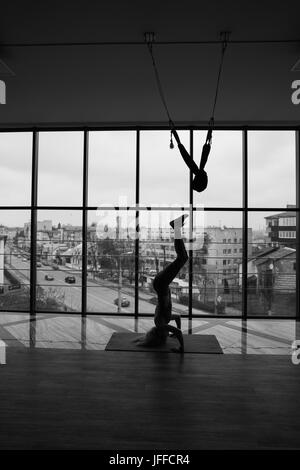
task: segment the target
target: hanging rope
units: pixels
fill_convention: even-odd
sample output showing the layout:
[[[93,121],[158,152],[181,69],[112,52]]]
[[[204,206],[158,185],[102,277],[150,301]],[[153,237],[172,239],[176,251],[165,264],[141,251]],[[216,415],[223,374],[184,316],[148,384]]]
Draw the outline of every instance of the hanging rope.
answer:
[[[220,82],[223,66],[224,58],[227,47],[228,40],[230,32],[222,32],[221,35],[222,44],[221,55],[217,79],[216,89],[212,109],[211,117],[208,124],[208,130],[205,143],[203,147],[202,155],[201,160],[200,167],[204,168],[210,151],[212,139],[212,133],[214,125],[214,119],[215,113],[218,97]],[[167,103],[165,97],[156,62],[153,51],[153,44],[156,36],[152,32],[148,32],[144,34],[145,41],[148,47],[152,62],[156,80],[158,89],[162,103],[166,112],[171,130],[170,139],[170,148],[173,149],[174,147],[172,136],[173,135],[172,130],[175,126],[170,114]]]
[[[209,121],[209,127],[206,139],[206,143],[211,143],[212,139],[212,132],[214,125],[214,119],[217,102],[219,90],[220,81],[223,67],[224,58],[227,47],[229,35],[231,33],[227,32],[222,32],[221,35],[222,44],[221,55],[217,80],[215,95],[212,110],[211,117]]]
[[[170,114],[164,94],[164,93],[157,66],[156,63],[153,51],[153,45],[155,38],[155,37],[154,33],[146,33],[144,34],[146,45],[147,43],[148,48],[151,58],[155,75],[156,81],[160,96],[162,102],[168,118],[169,124],[171,128],[174,126],[173,120],[171,118]],[[171,129],[170,140],[170,148],[173,150],[174,146],[172,138],[172,131]]]

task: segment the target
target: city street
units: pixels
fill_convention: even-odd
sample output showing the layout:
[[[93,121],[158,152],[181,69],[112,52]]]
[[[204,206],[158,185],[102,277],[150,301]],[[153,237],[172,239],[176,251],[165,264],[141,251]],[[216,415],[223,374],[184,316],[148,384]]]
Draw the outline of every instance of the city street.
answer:
[[[63,268],[58,270],[54,270],[49,266],[37,267],[37,283],[48,293],[50,297],[55,297],[58,302],[62,302],[69,309],[73,311],[81,311],[81,274],[75,269]],[[87,279],[87,300],[88,312],[93,312],[118,313],[117,308],[114,302],[118,295],[118,285],[108,280],[99,280],[95,281],[89,278]],[[21,277],[23,284],[29,284],[30,272],[30,260],[23,261],[23,257],[20,258],[16,255],[11,255],[11,265]],[[149,302],[154,294],[140,293],[139,308],[140,313],[154,314],[155,305]],[[126,308],[121,308],[122,313],[134,313],[134,287],[124,286],[122,289],[121,295],[130,301],[130,306]],[[183,305],[173,302],[173,310],[182,314],[187,312],[187,307]],[[68,275],[74,275],[76,279],[75,284],[67,284],[64,278]],[[44,280],[47,274],[52,276],[55,279],[51,281]]]

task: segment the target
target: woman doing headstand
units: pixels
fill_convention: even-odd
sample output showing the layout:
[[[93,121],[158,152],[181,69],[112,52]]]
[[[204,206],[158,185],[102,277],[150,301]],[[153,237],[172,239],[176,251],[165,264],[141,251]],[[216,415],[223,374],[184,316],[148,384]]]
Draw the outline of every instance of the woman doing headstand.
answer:
[[[155,276],[153,283],[153,287],[157,294],[158,302],[155,311],[154,320],[155,326],[148,331],[143,339],[138,341],[141,346],[160,346],[165,343],[170,333],[179,341],[180,347],[175,351],[184,352],[183,336],[181,330],[181,319],[179,314],[172,314],[172,308],[171,295],[169,286],[188,259],[188,257],[182,237],[181,230],[185,220],[188,215],[183,215],[169,223],[174,230],[174,245],[176,253],[176,259]],[[168,324],[171,320],[175,321],[177,327]]]

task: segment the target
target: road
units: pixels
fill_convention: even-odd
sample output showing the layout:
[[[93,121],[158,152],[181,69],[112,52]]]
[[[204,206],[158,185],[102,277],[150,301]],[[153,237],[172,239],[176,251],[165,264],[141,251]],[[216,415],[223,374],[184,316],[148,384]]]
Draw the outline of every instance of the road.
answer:
[[[81,311],[81,275],[78,271],[65,268],[62,270],[54,270],[49,266],[37,267],[37,284],[52,297],[56,297],[58,301],[60,301],[69,309],[73,311]],[[114,301],[118,296],[118,288],[117,284],[107,280],[101,280],[96,282],[88,278],[87,283],[87,306],[88,312],[118,313],[116,304],[114,306]],[[21,259],[16,255],[11,255],[11,267],[22,274],[22,284],[29,284],[30,272],[30,261]],[[139,303],[139,313],[154,314],[155,305],[149,302],[153,295],[142,292],[140,296]],[[134,288],[126,285],[122,291],[122,296],[125,296],[130,302],[130,306],[126,308],[122,307],[121,313],[134,313]],[[179,313],[186,313],[188,308],[178,303],[173,303],[173,310]],[[68,275],[74,275],[76,279],[75,284],[67,284],[64,278]],[[51,281],[45,280],[46,273],[53,276],[55,280]]]

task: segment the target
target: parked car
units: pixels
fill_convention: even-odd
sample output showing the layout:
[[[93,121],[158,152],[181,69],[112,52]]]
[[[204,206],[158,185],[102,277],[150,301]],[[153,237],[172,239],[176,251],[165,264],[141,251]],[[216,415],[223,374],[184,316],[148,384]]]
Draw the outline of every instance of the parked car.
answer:
[[[53,270],[59,270],[59,267],[55,264],[52,265]]]
[[[75,276],[66,276],[65,278],[65,282],[68,283],[70,283],[71,284],[76,282],[76,280]]]
[[[38,267],[42,267],[42,264],[39,262],[37,262],[36,265]]]
[[[53,281],[54,279],[54,277],[48,274],[46,275],[45,275],[44,279],[48,281]]]
[[[22,258],[22,261],[27,261],[27,258]]]
[[[128,307],[130,306],[130,302],[126,297],[122,297],[121,300],[121,307]],[[119,300],[117,297],[114,301],[114,304],[118,306],[119,302]]]

